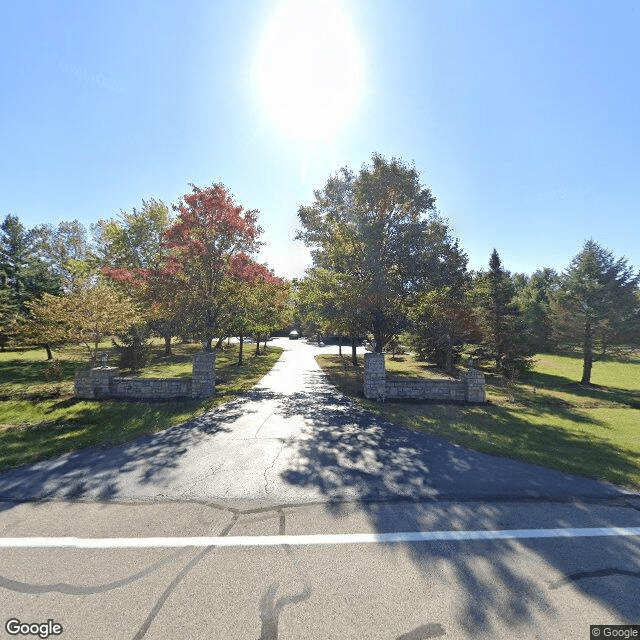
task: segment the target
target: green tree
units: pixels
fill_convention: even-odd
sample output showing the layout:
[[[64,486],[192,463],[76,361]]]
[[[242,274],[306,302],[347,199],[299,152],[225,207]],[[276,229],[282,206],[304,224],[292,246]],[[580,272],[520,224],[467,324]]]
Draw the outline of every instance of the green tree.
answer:
[[[101,220],[91,228],[97,247],[97,255],[101,264],[112,268],[135,269],[160,269],[165,255],[163,248],[164,234],[171,226],[172,218],[168,207],[161,201],[153,199],[144,201],[140,210],[133,208],[132,212],[121,211],[117,219]]]
[[[182,284],[174,270],[164,268],[167,255],[164,236],[172,224],[172,218],[168,207],[161,200],[142,200],[142,209],[133,209],[132,213],[121,211],[118,219],[100,220],[92,229],[97,249],[97,258],[101,266],[102,273],[121,285],[122,290],[134,296],[144,310],[145,320],[152,331],[163,338],[165,343],[165,355],[171,355],[171,340],[183,324],[182,305],[178,298]]]
[[[561,276],[558,291],[552,302],[555,332],[559,341],[563,344],[582,347],[583,365],[582,384],[590,384],[595,349],[598,345],[604,350],[609,346],[638,343],[640,332],[640,307],[638,295],[638,285],[640,281],[640,273],[636,273],[624,258],[616,259],[610,251],[606,250],[591,239],[584,243],[582,251],[573,258],[568,268]]]
[[[300,207],[298,214],[302,228],[296,236],[311,248],[314,267],[326,269],[343,278],[349,290],[349,305],[355,308],[361,323],[360,330],[373,336],[376,352],[382,352],[386,344],[407,326],[407,310],[418,292],[439,285],[451,266],[448,260],[452,242],[446,223],[435,211],[435,199],[430,189],[421,185],[417,171],[398,159],[387,160],[379,154],[373,154],[371,166],[363,166],[357,176],[346,167],[329,179],[323,190],[315,192],[313,205]]]
[[[60,291],[61,282],[35,252],[37,235],[25,228],[16,216],[8,214],[0,227],[0,347],[3,347],[10,338],[26,339],[23,329],[24,322],[29,318],[29,303],[47,293],[56,293]],[[43,344],[50,359],[52,357],[49,344]]]
[[[113,288],[101,284],[97,286],[79,287],[62,295],[54,296],[46,293],[41,298],[30,303],[31,324],[34,334],[38,334],[39,341],[53,343],[72,342],[85,345],[89,353],[91,365],[95,364],[100,342],[105,338],[120,332],[126,331],[130,326],[139,322],[140,317],[134,303]]]
[[[412,330],[410,337],[410,343],[421,359],[430,359],[449,373],[453,373],[454,364],[460,354],[465,340],[473,335],[476,330],[470,297],[466,287],[445,286],[440,288],[426,291],[417,298],[409,313]]]
[[[489,270],[478,275],[474,284],[474,294],[476,305],[476,312],[482,336],[482,346],[476,352],[480,357],[494,360],[497,371],[507,374],[528,369],[533,351],[522,316],[515,302],[515,287],[510,273],[503,268],[498,252],[494,247],[489,262]]]
[[[550,351],[554,348],[553,333],[553,322],[551,308],[551,301],[558,286],[558,275],[555,269],[545,268],[536,271],[526,279],[526,283],[520,289],[516,288],[515,301],[521,313],[532,348],[537,352],[544,351]]]
[[[362,334],[364,323],[361,313],[365,305],[356,283],[352,282],[348,273],[334,271],[319,267],[308,270],[300,285],[296,302],[304,331],[309,335],[333,333],[350,338],[352,347],[352,364],[357,367],[356,345]]]
[[[78,220],[60,222],[56,227],[50,224],[39,225],[30,232],[33,242],[33,252],[39,259],[60,282],[63,289],[67,291],[83,284],[88,278],[96,273],[95,257],[91,251],[86,229]]]

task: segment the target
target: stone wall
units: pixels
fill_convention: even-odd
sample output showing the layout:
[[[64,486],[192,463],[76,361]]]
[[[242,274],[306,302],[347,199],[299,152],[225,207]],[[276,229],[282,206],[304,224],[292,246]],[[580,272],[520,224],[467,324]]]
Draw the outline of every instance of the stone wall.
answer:
[[[414,378],[386,377],[384,354],[374,353],[366,353],[365,357],[364,380],[364,397],[380,401],[391,400],[429,400],[447,402],[465,402],[482,403],[486,401],[484,373],[474,369],[470,369],[463,373],[461,380],[427,380]]]
[[[105,366],[93,368],[87,371],[78,372],[75,377],[75,397],[85,399],[99,399],[108,398],[166,400],[184,398],[196,399],[209,397],[215,393],[215,353],[200,352],[193,356],[192,377],[188,378],[141,378],[120,376],[118,368]]]

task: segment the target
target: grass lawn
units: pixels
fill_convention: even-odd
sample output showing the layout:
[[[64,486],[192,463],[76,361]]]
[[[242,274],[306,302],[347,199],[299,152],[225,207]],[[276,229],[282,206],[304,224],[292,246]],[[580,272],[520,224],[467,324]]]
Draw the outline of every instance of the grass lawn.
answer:
[[[368,409],[396,423],[442,437],[476,450],[520,459],[568,472],[605,480],[636,489],[640,488],[640,356],[630,357],[622,361],[610,359],[594,363],[591,387],[580,385],[582,361],[576,357],[542,354],[537,356],[532,375],[508,389],[501,378],[487,374],[487,405],[469,405],[409,404],[390,402],[381,404],[365,399],[362,392],[362,362],[356,370],[351,364],[350,358],[330,355],[317,356],[317,360],[336,386]],[[395,362],[387,355],[386,362],[388,374],[399,375],[394,369],[403,368],[413,376],[431,377],[429,367],[415,362],[411,356],[403,356],[404,361]]]
[[[238,346],[225,346],[216,358],[216,396],[204,401],[137,402],[76,400],[73,396],[73,379],[76,368],[87,368],[87,352],[79,347],[66,347],[63,351],[54,353],[58,366],[47,363],[44,350],[8,351],[0,354],[0,471],[91,445],[113,445],[187,421],[249,389],[272,368],[283,350],[277,347],[269,347],[264,355],[255,357],[252,349],[245,349],[245,365],[237,368]],[[151,362],[141,375],[149,377],[191,376],[191,355],[202,348],[199,344],[173,344],[174,356],[166,357],[159,341],[155,344]],[[105,342],[101,350],[110,351],[112,346]],[[116,362],[115,354],[109,362]]]

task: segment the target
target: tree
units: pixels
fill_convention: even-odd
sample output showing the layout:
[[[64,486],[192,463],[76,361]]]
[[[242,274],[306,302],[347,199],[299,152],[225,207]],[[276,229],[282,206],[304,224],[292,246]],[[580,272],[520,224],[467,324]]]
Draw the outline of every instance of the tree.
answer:
[[[239,335],[239,347],[238,366],[243,365],[243,354],[244,338],[251,333],[256,341],[256,354],[259,354],[260,340],[266,341],[275,330],[288,325],[290,321],[290,283],[277,277],[263,264],[259,264],[247,256],[234,259],[233,278],[236,284],[229,291],[228,308],[231,312],[230,317],[223,320],[229,334]]]
[[[162,201],[152,200],[142,201],[142,207],[139,211],[134,207],[132,213],[121,211],[117,220],[100,220],[92,229],[97,247],[97,253],[101,264],[112,268],[135,269],[160,269],[164,259],[163,243],[165,233],[171,225],[172,221],[169,209]]]
[[[359,291],[357,284],[351,281],[349,274],[318,267],[308,270],[305,277],[301,282],[297,293],[296,304],[305,333],[309,335],[332,332],[350,337],[352,346],[352,364],[357,367],[356,343],[362,334],[362,328],[365,324],[360,314],[365,305],[363,300],[358,297]]]
[[[259,354],[259,346],[262,340],[266,344],[270,335],[277,329],[287,325],[289,320],[289,305],[290,287],[289,283],[271,275],[260,274],[251,281],[246,283],[244,301],[247,311],[246,316],[247,320],[246,327],[253,336],[256,342],[256,355]]]
[[[0,228],[0,345],[3,349],[9,338],[26,338],[23,329],[24,321],[29,317],[29,303],[47,293],[56,293],[60,291],[61,281],[36,254],[34,249],[37,237],[32,231],[27,231],[15,215],[7,215]],[[49,345],[43,344],[50,360],[52,357]]]
[[[476,328],[472,311],[472,307],[466,287],[445,286],[440,288],[427,291],[420,295],[409,312],[412,328],[410,343],[420,358],[431,360],[451,374],[453,370],[454,363],[461,351],[464,341],[471,336]]]
[[[30,232],[33,242],[33,252],[48,268],[51,273],[59,280],[63,289],[67,291],[83,284],[90,275],[95,275],[95,257],[91,252],[86,230],[84,226],[77,220],[60,222],[57,227],[47,224],[37,226]]]
[[[139,315],[133,302],[111,287],[103,285],[83,287],[59,296],[44,294],[42,298],[30,303],[31,322],[34,332],[38,333],[41,342],[72,342],[86,345],[90,358],[91,365],[95,365],[99,344],[106,337],[126,330],[132,325],[139,321]]]
[[[211,350],[213,337],[218,336],[217,348],[227,335],[232,314],[233,293],[237,287],[237,276],[246,266],[246,260],[259,249],[260,243],[258,239],[262,230],[257,224],[257,210],[245,210],[234,202],[233,198],[223,184],[216,184],[204,190],[192,185],[192,193],[185,195],[174,209],[178,213],[177,220],[165,233],[163,246],[169,253],[165,261],[166,268],[172,271],[180,282],[181,299],[190,332],[200,334],[207,351]]]
[[[551,310],[551,302],[558,285],[558,273],[553,269],[545,268],[536,271],[526,279],[524,286],[517,290],[514,300],[520,311],[532,347],[536,352],[552,350],[554,346],[553,335],[553,322]]]
[[[117,220],[101,220],[92,228],[102,273],[121,285],[123,290],[134,296],[144,310],[144,317],[150,329],[162,337],[165,343],[165,355],[171,355],[171,339],[179,330],[181,323],[181,306],[179,295],[182,282],[176,275],[176,269],[166,266],[167,251],[164,245],[164,235],[172,223],[169,209],[162,201],[152,200],[143,200],[141,210],[133,209],[132,213],[121,211]]]
[[[573,258],[568,268],[560,278],[559,290],[553,300],[554,329],[560,342],[572,346],[581,345],[583,355],[583,365],[582,384],[590,384],[595,345],[604,349],[609,346],[637,343],[640,335],[640,307],[638,295],[639,273],[635,273],[624,258],[616,259],[610,251],[606,250],[591,239],[584,243],[582,251]]]
[[[514,301],[515,289],[513,281],[508,271],[504,270],[497,251],[494,247],[489,262],[489,270],[478,275],[475,284],[476,311],[482,335],[482,347],[476,351],[480,357],[493,359],[497,370],[502,373],[513,373],[518,370],[527,370],[530,366],[530,357],[533,352],[522,317]]]
[[[386,344],[407,326],[407,312],[411,301],[419,292],[445,283],[450,266],[449,255],[454,244],[448,233],[447,225],[435,210],[435,199],[430,189],[421,185],[417,170],[394,158],[388,161],[379,154],[373,154],[371,167],[364,165],[356,177],[347,167],[328,179],[323,190],[315,192],[313,205],[300,207],[298,215],[303,229],[296,236],[312,248],[313,266],[325,269],[342,277],[349,288],[349,304],[356,309],[361,323],[360,330],[373,336],[376,352],[382,352]]]

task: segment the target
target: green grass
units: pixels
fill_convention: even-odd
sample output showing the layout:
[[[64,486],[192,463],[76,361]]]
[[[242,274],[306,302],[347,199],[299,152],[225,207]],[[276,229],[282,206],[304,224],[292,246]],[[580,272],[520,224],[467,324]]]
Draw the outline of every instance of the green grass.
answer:
[[[509,387],[500,377],[487,374],[487,397],[490,404],[479,406],[389,403],[380,404],[364,399],[362,392],[362,365],[355,369],[348,358],[328,355],[318,356],[317,360],[335,385],[370,410],[396,423],[439,436],[480,451],[516,458],[572,473],[605,480],[637,489],[640,483],[640,358],[632,357],[621,360],[608,359],[594,363],[591,386],[580,385],[581,360],[575,357],[540,354],[530,377]],[[405,356],[406,371],[416,376],[416,362],[409,356]],[[392,369],[405,363],[395,363],[387,356],[387,371],[397,375]],[[430,378],[429,368],[425,367],[419,375]]]
[[[73,396],[73,379],[76,369],[88,367],[86,351],[72,346],[54,354],[59,364],[59,376],[52,377],[51,364],[46,362],[44,350],[28,350],[0,353],[0,471],[91,445],[114,445],[185,422],[250,389],[272,368],[283,350],[270,346],[264,355],[255,357],[252,350],[245,351],[245,365],[237,367],[237,345],[223,347],[216,360],[216,395],[205,401],[137,402],[75,400]],[[191,355],[202,347],[194,344],[173,345],[173,357],[164,357],[162,348],[156,343],[151,363],[142,375],[150,377],[191,375]],[[110,344],[103,343],[103,350],[110,351]]]

